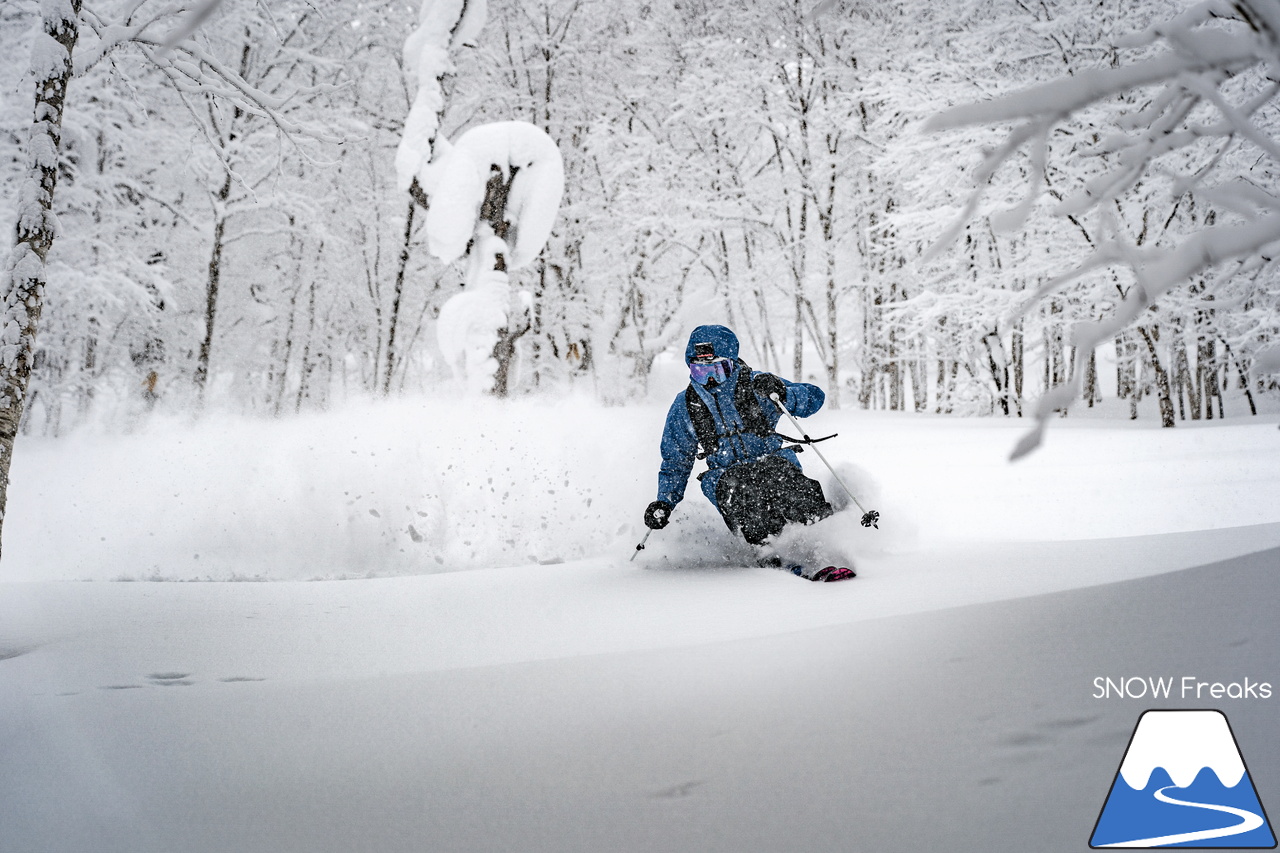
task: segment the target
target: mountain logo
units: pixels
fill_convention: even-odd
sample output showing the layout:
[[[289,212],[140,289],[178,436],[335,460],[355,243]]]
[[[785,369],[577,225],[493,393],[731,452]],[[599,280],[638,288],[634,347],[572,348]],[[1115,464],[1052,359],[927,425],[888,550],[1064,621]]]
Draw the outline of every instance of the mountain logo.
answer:
[[[1153,848],[1168,847],[1254,849],[1276,848],[1277,842],[1225,714],[1215,710],[1148,710],[1140,716],[1089,842],[1091,848]]]

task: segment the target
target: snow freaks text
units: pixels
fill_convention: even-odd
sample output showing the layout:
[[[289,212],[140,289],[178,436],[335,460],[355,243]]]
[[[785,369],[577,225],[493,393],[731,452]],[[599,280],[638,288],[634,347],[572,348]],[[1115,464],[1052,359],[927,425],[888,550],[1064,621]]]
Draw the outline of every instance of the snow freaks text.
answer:
[[[1092,698],[1099,699],[1215,699],[1270,699],[1273,694],[1272,684],[1247,677],[1237,681],[1225,682],[1203,680],[1193,676],[1133,676],[1116,678],[1099,676],[1093,680]]]

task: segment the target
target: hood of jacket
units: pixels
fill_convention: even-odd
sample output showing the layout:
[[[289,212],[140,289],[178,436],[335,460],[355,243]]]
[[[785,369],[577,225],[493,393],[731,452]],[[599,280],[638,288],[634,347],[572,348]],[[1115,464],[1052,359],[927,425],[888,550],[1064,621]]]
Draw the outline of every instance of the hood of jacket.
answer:
[[[736,335],[728,328],[720,325],[701,325],[693,330],[686,347],[685,358],[686,363],[692,362],[695,351],[695,343],[712,343],[713,351],[717,358],[737,359],[739,352],[739,341]]]

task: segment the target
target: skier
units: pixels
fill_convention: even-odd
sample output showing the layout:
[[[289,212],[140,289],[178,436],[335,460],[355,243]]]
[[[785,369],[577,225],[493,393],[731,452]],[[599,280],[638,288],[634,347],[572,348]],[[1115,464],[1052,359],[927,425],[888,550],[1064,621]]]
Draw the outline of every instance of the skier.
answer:
[[[715,506],[729,528],[754,546],[762,546],[789,522],[812,523],[834,513],[818,482],[804,476],[793,446],[784,446],[784,437],[775,432],[782,404],[795,417],[814,415],[826,399],[823,390],[811,384],[787,382],[768,372],[754,371],[739,358],[739,341],[732,331],[721,325],[702,325],[691,333],[684,356],[692,377],[689,387],[676,397],[668,413],[661,442],[662,457],[657,498],[645,510],[644,521],[650,530],[664,528],[682,497],[696,458],[707,458],[708,470],[699,475],[702,491]],[[842,580],[855,575],[850,569],[828,566],[810,575],[801,566],[791,566],[793,573],[815,580]],[[761,557],[761,565],[782,566],[777,555]]]

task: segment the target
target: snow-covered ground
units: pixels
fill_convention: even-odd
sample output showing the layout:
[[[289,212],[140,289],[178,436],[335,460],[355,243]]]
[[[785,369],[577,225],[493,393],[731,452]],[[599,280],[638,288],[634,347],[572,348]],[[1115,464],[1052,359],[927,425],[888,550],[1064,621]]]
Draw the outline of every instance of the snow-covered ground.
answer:
[[[1280,809],[1280,622],[1280,435],[1274,415],[1159,431],[1147,424],[1068,418],[1054,425],[1042,450],[1014,466],[1004,461],[1025,423],[824,411],[805,424],[810,434],[841,433],[822,447],[866,505],[883,512],[881,530],[860,528],[855,509],[785,538],[793,553],[853,560],[861,577],[845,584],[810,584],[777,571],[750,567],[696,490],[633,563],[629,561],[656,481],[657,441],[666,407],[602,408],[580,399],[516,402],[411,400],[280,422],[155,423],[131,435],[20,442],[10,494],[0,605],[0,851],[703,850],[1084,850],[1139,713],[1150,707],[1220,708],[1228,715],[1263,804]],[[1095,698],[1095,679],[1133,676],[1272,684],[1271,698],[1187,697]]]
[[[465,402],[435,399],[382,403],[281,421],[212,419],[196,424],[158,420],[127,436],[84,434],[61,440],[22,439],[15,458],[4,546],[4,580],[302,580],[430,573],[627,556],[644,531],[639,518],[656,490],[658,442],[667,405],[607,409],[583,398],[527,400],[508,404],[477,397]],[[880,509],[884,520],[878,532],[839,522],[838,540],[859,555],[910,553],[936,543],[1080,540],[1237,527],[1280,521],[1280,414],[1198,423],[1164,431],[1144,422],[1066,418],[1049,430],[1043,449],[1015,465],[1005,461],[1029,422],[823,410],[802,424],[811,435],[840,434],[820,446],[864,504]],[[647,560],[724,564],[725,527],[692,483],[671,527],[651,537]],[[801,454],[807,472],[823,481],[833,500],[842,495],[812,451]]]

